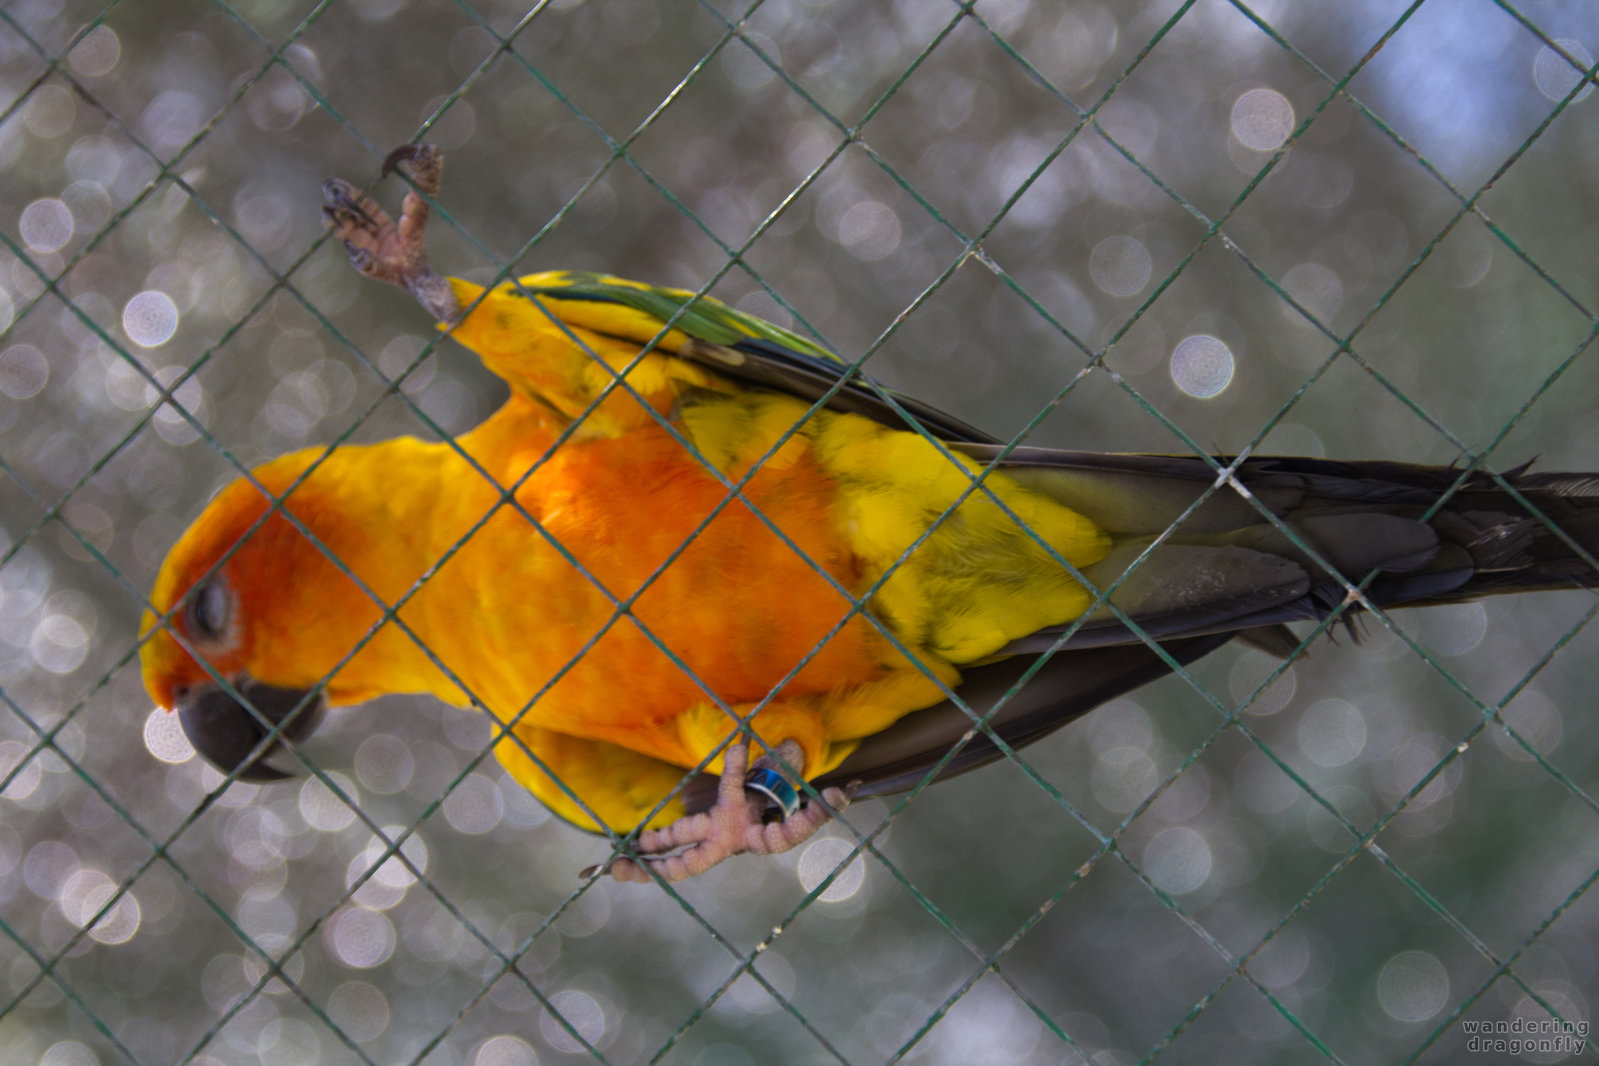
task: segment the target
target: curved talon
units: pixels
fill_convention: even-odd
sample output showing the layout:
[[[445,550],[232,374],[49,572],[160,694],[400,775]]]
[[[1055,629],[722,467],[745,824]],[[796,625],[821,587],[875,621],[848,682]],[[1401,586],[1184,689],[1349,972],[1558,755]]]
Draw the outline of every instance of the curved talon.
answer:
[[[409,164],[412,180],[429,195],[436,193],[440,183],[442,167],[442,152],[433,144],[404,144],[395,148],[384,158],[380,171],[380,177],[384,177],[396,170],[401,162]]]
[[[374,272],[375,258],[371,252],[363,248],[356,246],[354,242],[347,240],[343,242],[348,257],[358,272],[369,276]]]
[[[413,156],[417,146],[413,144],[405,144],[397,147],[385,156],[380,167],[380,178],[386,177],[397,169],[400,163],[409,160]]]
[[[322,183],[324,202],[322,210],[324,219],[332,223],[340,221],[345,215],[350,215],[365,228],[376,231],[389,221],[385,213],[356,188],[341,179],[331,177]]]

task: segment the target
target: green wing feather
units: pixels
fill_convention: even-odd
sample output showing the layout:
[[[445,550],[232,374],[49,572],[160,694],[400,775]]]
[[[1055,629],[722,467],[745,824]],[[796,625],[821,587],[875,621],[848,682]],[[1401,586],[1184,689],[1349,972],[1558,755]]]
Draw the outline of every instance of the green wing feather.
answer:
[[[818,344],[782,327],[735,309],[715,299],[684,290],[652,286],[602,274],[576,271],[563,271],[532,275],[519,280],[519,286],[528,293],[566,305],[571,302],[617,305],[638,312],[638,316],[611,315],[600,319],[611,327],[603,331],[645,343],[655,337],[667,322],[690,337],[714,344],[730,346],[752,339],[766,341],[794,352],[842,366],[842,360]]]
[[[895,428],[910,428],[905,417],[884,398],[889,397],[928,432],[944,440],[974,443],[994,443],[994,438],[952,416],[874,381],[816,342],[711,298],[683,290],[657,287],[604,274],[560,270],[520,277],[507,292],[533,298],[549,313],[569,325],[646,345],[653,341],[659,349],[748,385],[791,394],[814,402],[835,388],[826,403],[827,409],[860,414]]]

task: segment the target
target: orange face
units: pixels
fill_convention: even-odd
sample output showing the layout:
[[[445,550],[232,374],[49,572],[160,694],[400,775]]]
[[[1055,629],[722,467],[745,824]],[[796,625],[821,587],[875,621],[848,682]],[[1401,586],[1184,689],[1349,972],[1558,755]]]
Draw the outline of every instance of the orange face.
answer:
[[[382,610],[303,532],[318,515],[316,486],[307,481],[279,508],[266,493],[282,492],[307,465],[299,456],[291,456],[255,471],[256,485],[243,478],[223,490],[172,549],[159,574],[142,627],[141,667],[146,688],[158,706],[179,712],[185,730],[199,752],[224,771],[255,781],[284,776],[262,760],[282,747],[275,741],[262,745],[270,730],[293,713],[295,720],[279,728],[282,738],[295,740],[309,733],[324,701],[321,688],[362,632],[379,618]],[[328,632],[336,620],[338,629],[356,634],[342,640]]]
[[[265,514],[268,503],[241,481],[226,489],[170,552],[151,597],[154,611],[146,612],[140,630],[146,641],[141,650],[141,667],[148,692],[159,706],[172,710],[194,686],[213,682],[213,673],[230,678],[243,670],[245,627],[241,626],[236,580],[242,555],[254,540],[238,543]],[[202,656],[212,669],[208,671],[195,657]],[[156,612],[169,615],[164,623]]]

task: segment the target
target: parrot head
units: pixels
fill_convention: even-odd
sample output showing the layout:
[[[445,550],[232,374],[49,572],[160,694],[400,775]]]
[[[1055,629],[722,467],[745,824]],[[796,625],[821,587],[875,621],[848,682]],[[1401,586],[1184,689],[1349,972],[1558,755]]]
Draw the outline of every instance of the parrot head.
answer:
[[[315,475],[296,486],[280,506],[274,503],[315,458],[302,452],[271,463],[223,489],[170,551],[159,573],[142,626],[141,669],[146,688],[159,707],[176,712],[192,746],[215,767],[244,781],[265,782],[287,777],[299,763],[286,749],[313,733],[330,703],[354,702],[372,694],[351,688],[338,667],[381,616],[381,608],[328,556],[361,548]],[[262,747],[271,728],[280,727],[275,741]]]

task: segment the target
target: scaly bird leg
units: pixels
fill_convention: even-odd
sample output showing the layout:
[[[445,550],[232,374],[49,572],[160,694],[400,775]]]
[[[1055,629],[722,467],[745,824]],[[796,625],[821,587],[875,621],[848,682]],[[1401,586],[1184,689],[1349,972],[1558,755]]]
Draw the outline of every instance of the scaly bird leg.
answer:
[[[407,289],[436,321],[451,323],[458,319],[462,310],[447,280],[432,271],[427,260],[424,233],[429,211],[427,197],[436,195],[442,184],[442,153],[433,145],[403,145],[390,153],[383,163],[383,175],[405,162],[414,187],[405,196],[398,225],[369,195],[342,179],[332,178],[323,182],[323,218],[338,237],[342,239],[352,264],[363,275]]]
[[[758,759],[749,774],[749,742],[742,739],[726,748],[717,799],[709,811],[686,816],[670,825],[641,833],[633,847],[639,858],[617,857],[604,867],[585,870],[584,875],[609,872],[617,881],[645,882],[651,880],[650,870],[671,883],[700,874],[727,858],[741,853],[770,854],[788,851],[808,839],[838,811],[845,809],[851,797],[844,789],[830,788],[822,792],[823,805],[796,797],[793,788],[776,774],[779,760],[803,771],[801,748],[790,739],[777,747],[773,757]],[[769,798],[783,801],[784,794],[799,805],[777,820],[765,821]]]

